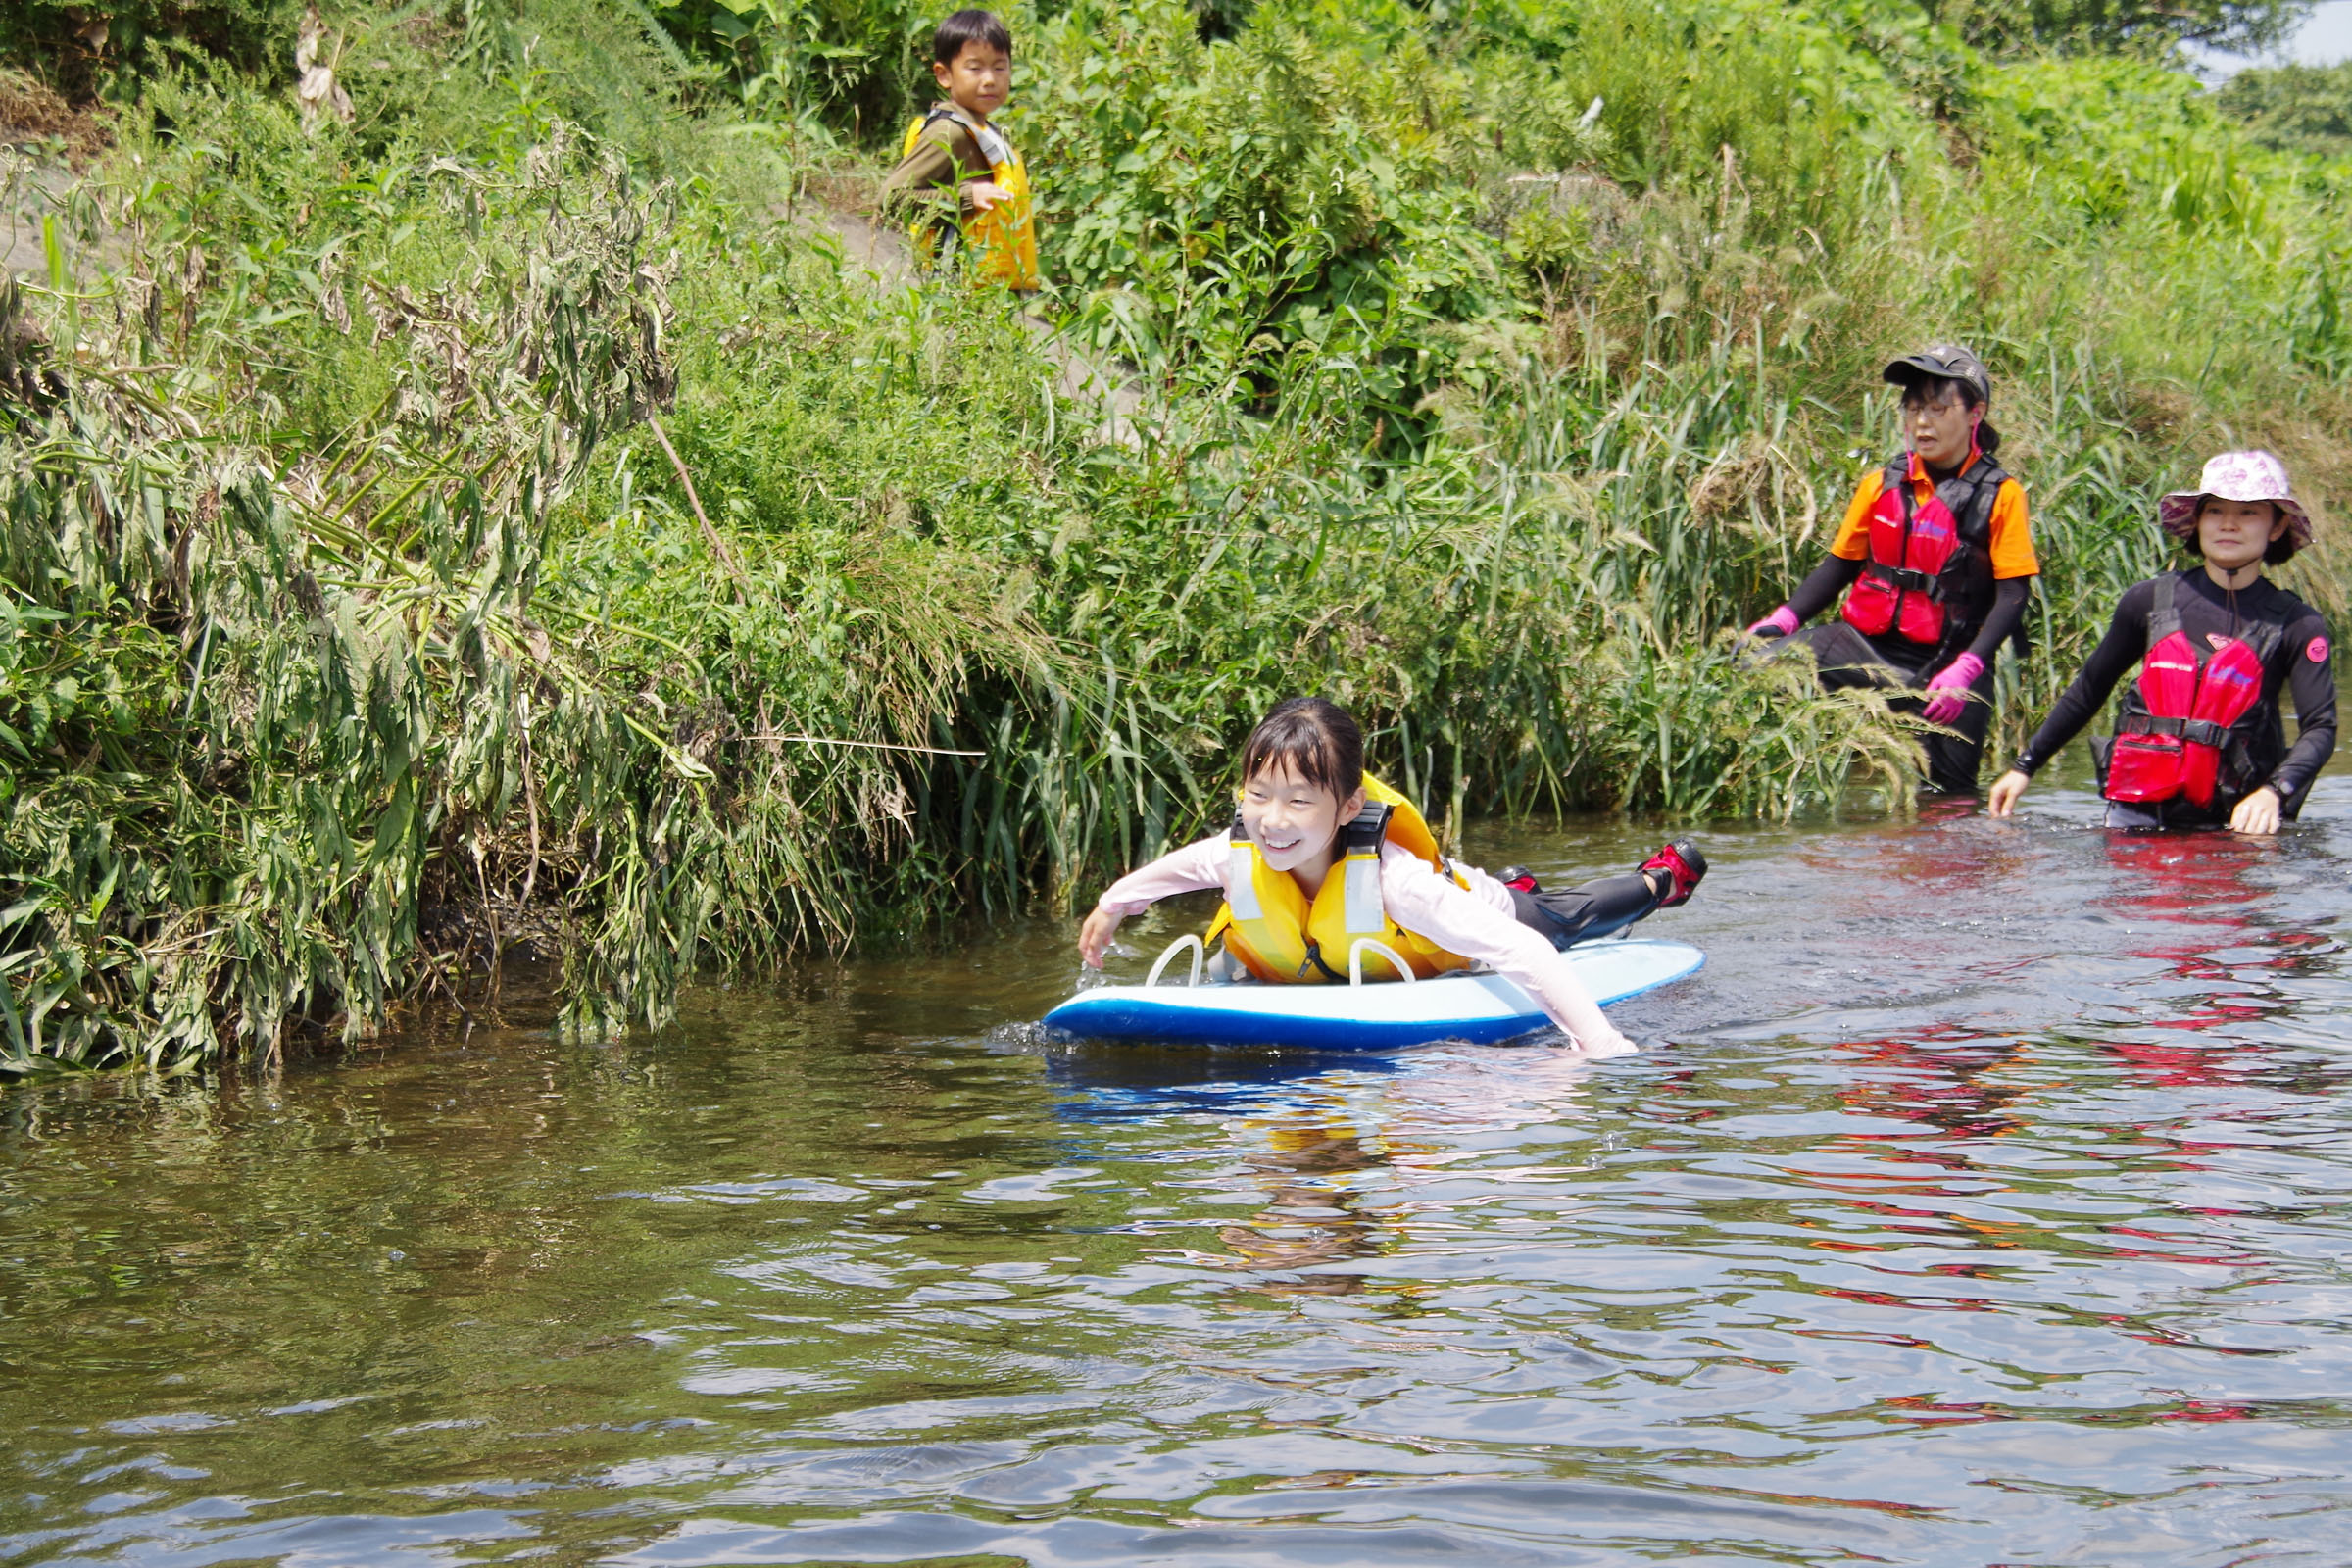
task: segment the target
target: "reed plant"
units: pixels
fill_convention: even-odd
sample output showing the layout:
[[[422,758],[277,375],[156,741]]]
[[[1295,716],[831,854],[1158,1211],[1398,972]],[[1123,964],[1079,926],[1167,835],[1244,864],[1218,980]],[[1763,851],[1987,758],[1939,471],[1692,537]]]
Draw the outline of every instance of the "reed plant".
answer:
[[[1831,19],[1761,3],[1227,8],[1213,27],[1173,2],[1023,16],[1021,139],[1046,185],[1052,316],[1064,338],[1123,357],[1151,393],[1134,445],[1104,443],[1010,304],[947,278],[879,287],[803,220],[817,145],[837,182],[869,105],[910,102],[920,81],[888,81],[910,13],[768,6],[761,25],[822,23],[782,66],[748,32],[716,66],[673,8],[523,0],[386,24],[351,10],[354,122],[304,125],[282,84],[207,68],[158,70],[122,102],[114,154],[51,213],[49,276],[0,300],[0,1069],[134,1059],[172,1066],[375,1031],[416,996],[471,997],[518,956],[546,960],[580,1032],[659,1022],[698,968],[758,969],[969,907],[1064,906],[1164,844],[1220,826],[1239,736],[1278,697],[1320,690],[1365,716],[1374,765],[1450,831],[1481,812],[1610,808],[1683,819],[1902,807],[1921,726],[1743,651],[1733,636],[1818,559],[1860,473],[1893,449],[1884,360],[1927,336],[1968,337],[1995,366],[2006,460],[2032,493],[2043,564],[2029,652],[2000,662],[2001,733],[2013,741],[2069,675],[2120,588],[2165,560],[2149,505],[2209,445],[2260,438],[2288,450],[2326,509],[2352,477],[2333,453],[2348,364],[2326,269],[2351,247],[2323,172],[2248,143],[2146,60],[1996,65],[1954,34],[1857,0]],[[2291,569],[2311,598],[2341,611],[2339,557],[2325,548]],[[730,103],[748,66],[796,74]]]

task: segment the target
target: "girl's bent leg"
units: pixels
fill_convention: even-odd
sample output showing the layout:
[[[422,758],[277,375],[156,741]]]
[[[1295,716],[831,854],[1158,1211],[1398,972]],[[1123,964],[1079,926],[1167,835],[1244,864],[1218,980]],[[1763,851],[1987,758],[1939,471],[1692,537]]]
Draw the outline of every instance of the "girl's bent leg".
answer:
[[[1648,875],[1638,872],[1593,880],[1575,888],[1553,892],[1511,889],[1518,921],[1543,933],[1557,949],[1619,932],[1657,909],[1663,895]]]

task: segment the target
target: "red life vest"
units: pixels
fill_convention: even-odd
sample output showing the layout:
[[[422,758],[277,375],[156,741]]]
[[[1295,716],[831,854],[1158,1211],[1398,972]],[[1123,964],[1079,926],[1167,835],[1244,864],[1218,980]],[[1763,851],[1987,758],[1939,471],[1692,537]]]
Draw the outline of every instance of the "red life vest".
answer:
[[[2158,578],[2148,620],[2148,647],[2136,684],[2124,701],[2107,769],[2104,797],[2119,802],[2157,803],[2183,796],[2200,808],[2211,806],[2222,785],[2224,761],[2232,763],[2227,785],[2232,796],[2247,788],[2244,721],[2258,720],[2265,666],[2285,636],[2285,624],[2258,617],[2244,622],[2241,636],[2225,639],[2209,651],[2196,648],[2182,629],[2175,605],[2176,576]]]
[[[1869,516],[1869,555],[1842,607],[1842,617],[1857,630],[1874,637],[1891,632],[1908,642],[1938,648],[1973,635],[1991,603],[1990,514],[2006,473],[1982,454],[1961,473],[1936,485],[1928,501],[1918,502],[1913,481],[1914,456],[1907,453],[1886,466],[1880,495]]]

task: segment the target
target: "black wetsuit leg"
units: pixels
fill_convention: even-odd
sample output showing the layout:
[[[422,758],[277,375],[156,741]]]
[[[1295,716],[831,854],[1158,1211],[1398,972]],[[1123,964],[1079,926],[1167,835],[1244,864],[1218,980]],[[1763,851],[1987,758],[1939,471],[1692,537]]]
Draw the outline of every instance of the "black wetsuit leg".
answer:
[[[1784,640],[1783,646],[1807,648],[1815,659],[1825,690],[1865,687],[1888,690],[1917,687],[1929,672],[1894,659],[1880,645],[1840,619],[1802,629]],[[1970,689],[1972,699],[1951,726],[1957,736],[1929,734],[1921,737],[1928,760],[1928,783],[1937,791],[1975,793],[1991,710],[1994,674],[1989,662]],[[1924,710],[1924,699],[1890,696],[1888,705],[1893,710],[1916,715]]]
[[[1531,893],[1512,888],[1515,912],[1520,922],[1544,934],[1558,949],[1619,932],[1657,909],[1661,897],[1646,875],[1638,872],[1603,878],[1562,891]]]
[[[1911,683],[1912,671],[1888,659],[1856,629],[1839,618],[1795,631],[1777,645],[1775,650],[1804,648],[1814,657],[1824,689],[1877,688],[1884,689],[1905,687]]]
[[[1958,731],[1958,736],[1927,735],[1921,737],[1928,757],[1930,786],[1937,790],[1962,794],[1976,794],[1985,738],[1992,712],[1994,671],[1988,664],[1969,689],[1972,698],[1948,727]],[[1898,710],[1916,712],[1925,707],[1923,702],[1903,701],[1893,705]]]

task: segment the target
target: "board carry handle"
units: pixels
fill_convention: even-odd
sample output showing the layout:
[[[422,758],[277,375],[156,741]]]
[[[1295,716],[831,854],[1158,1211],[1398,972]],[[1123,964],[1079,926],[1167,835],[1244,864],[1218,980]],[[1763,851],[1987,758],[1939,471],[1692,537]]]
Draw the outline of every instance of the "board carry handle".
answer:
[[[1385,943],[1371,937],[1359,937],[1349,947],[1349,982],[1352,987],[1363,985],[1362,962],[1364,950],[1369,948],[1388,960],[1407,983],[1416,982],[1419,978],[1402,956]]]
[[[1168,946],[1153,964],[1145,982],[1146,989],[1156,986],[1172,959],[1181,952],[1189,948],[1192,956],[1190,974],[1186,983],[1187,987],[1199,986],[1204,961],[1204,944],[1198,933],[1187,933]]]

